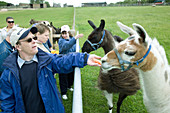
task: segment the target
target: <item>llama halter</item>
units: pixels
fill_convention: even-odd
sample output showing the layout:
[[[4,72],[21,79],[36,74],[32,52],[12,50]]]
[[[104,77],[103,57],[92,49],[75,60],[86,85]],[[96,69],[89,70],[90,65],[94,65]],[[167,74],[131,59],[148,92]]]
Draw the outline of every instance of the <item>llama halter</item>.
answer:
[[[100,47],[99,46],[103,41],[105,34],[105,29],[103,32],[103,35],[101,39],[98,43],[91,43],[87,38],[87,41],[91,46],[94,50],[96,50]],[[96,47],[95,48],[95,46],[96,46]]]
[[[118,58],[119,62],[120,66],[121,64],[121,69],[122,71],[126,71],[130,69],[132,66],[136,64],[138,67],[139,63],[140,63],[147,57],[151,49],[151,45],[150,45],[147,52],[146,53],[142,58],[134,62],[127,61],[122,59],[117,49],[115,48],[113,49],[115,52]],[[125,70],[124,64],[129,64],[129,65]]]

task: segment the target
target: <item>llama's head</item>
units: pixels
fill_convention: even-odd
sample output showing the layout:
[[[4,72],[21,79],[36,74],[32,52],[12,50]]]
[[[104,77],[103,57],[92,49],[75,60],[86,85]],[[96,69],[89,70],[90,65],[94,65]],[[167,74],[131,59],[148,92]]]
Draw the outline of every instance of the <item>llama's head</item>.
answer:
[[[50,23],[47,21],[41,21],[41,23],[49,27],[50,27]]]
[[[115,44],[120,42],[124,40],[121,37],[117,36],[113,36],[109,31],[104,29],[105,25],[105,20],[102,19],[100,24],[99,27],[96,27],[92,21],[88,20],[89,25],[93,28],[93,30],[88,37],[88,38],[83,45],[82,50],[82,52],[86,52],[91,53],[89,52],[94,51],[101,47],[104,48],[105,52],[106,53],[113,49],[115,46]],[[108,44],[111,43],[110,45]]]
[[[50,24],[51,29],[52,27],[53,33],[54,34],[61,34],[61,28],[58,27],[58,28],[55,27],[51,21]]]
[[[89,25],[93,28],[93,30],[88,37],[88,38],[84,44],[82,48],[82,52],[86,52],[90,53],[92,51],[96,50],[100,47],[102,46],[103,41],[105,34],[104,28],[105,26],[105,21],[103,20],[102,19],[99,27],[96,27],[92,21],[88,20]]]
[[[34,21],[36,20],[32,19],[31,19],[29,23],[30,23],[30,25],[34,24],[35,22]]]
[[[105,70],[110,70],[114,68],[120,68],[125,71],[126,70],[132,67],[144,68],[143,67],[143,65],[147,62],[147,58],[153,56],[152,52],[150,52],[151,46],[150,47],[148,40],[149,42],[149,38],[150,39],[145,30],[141,25],[135,23],[133,24],[134,30],[131,28],[119,22],[117,22],[118,25],[122,31],[130,35],[127,39],[121,42],[117,45],[116,44],[116,48],[111,51],[102,58],[102,68]],[[154,65],[153,63],[152,65]],[[153,58],[154,60],[154,57]]]

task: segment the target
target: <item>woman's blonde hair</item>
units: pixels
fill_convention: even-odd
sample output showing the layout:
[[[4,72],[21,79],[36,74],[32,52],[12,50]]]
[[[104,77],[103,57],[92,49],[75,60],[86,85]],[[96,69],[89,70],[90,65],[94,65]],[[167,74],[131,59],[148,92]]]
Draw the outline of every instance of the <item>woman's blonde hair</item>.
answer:
[[[37,28],[39,33],[42,34],[47,30],[50,32],[50,28],[47,26],[43,24],[37,24],[35,27]]]

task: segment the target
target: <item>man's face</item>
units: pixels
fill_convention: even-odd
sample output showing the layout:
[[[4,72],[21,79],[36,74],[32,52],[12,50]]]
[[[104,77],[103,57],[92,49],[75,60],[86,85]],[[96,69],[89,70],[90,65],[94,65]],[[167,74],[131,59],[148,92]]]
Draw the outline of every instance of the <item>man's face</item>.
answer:
[[[35,55],[35,53],[36,55],[38,51],[37,46],[34,39],[32,39],[36,36],[34,35],[30,32],[26,38],[19,40],[19,44],[17,45],[17,49],[19,52],[21,58],[22,58]]]
[[[7,25],[10,29],[11,28],[16,24],[14,24],[14,20],[12,19],[8,19],[7,21]]]

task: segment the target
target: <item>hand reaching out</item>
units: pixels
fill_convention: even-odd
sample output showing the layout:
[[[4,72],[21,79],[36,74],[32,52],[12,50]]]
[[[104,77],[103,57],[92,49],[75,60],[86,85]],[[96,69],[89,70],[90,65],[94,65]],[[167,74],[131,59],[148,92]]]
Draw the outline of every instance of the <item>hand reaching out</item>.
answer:
[[[79,34],[75,36],[75,39],[79,39],[79,38],[83,37],[83,34]]]
[[[88,59],[87,64],[91,66],[99,66],[100,68],[101,64],[101,62],[97,59],[101,59],[101,57],[93,54],[91,54]]]

